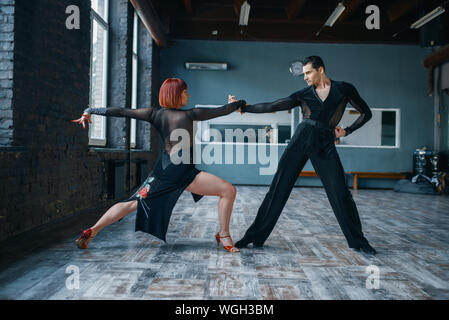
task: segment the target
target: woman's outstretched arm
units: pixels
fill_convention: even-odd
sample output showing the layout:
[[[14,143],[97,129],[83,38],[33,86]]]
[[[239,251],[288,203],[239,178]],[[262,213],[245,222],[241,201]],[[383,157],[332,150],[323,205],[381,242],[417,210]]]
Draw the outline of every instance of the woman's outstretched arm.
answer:
[[[222,116],[227,115],[236,110],[245,106],[246,102],[243,100],[238,100],[238,101],[224,105],[224,106],[216,108],[194,108],[187,111],[189,116],[194,120],[200,121],[214,118]]]
[[[84,113],[94,114],[106,116],[117,117],[125,117],[137,119],[139,120],[150,121],[152,117],[151,117],[154,109],[152,108],[131,109],[127,108],[112,107],[110,108],[88,108],[84,110]]]
[[[86,119],[91,124],[90,115],[92,114],[115,117],[125,117],[152,122],[154,109],[152,108],[131,109],[125,108],[114,107],[108,108],[92,108],[88,107],[90,108],[85,109],[81,118],[72,121],[83,125],[83,128],[85,128],[85,123]]]

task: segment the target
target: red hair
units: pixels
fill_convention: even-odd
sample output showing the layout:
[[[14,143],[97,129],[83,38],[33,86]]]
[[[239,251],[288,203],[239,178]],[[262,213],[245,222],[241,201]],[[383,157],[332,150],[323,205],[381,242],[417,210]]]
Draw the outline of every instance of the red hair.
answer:
[[[169,108],[173,108],[178,109],[181,105],[181,93],[187,89],[187,84],[182,79],[176,78],[169,78],[164,81],[161,87],[159,93],[159,104],[164,107]]]

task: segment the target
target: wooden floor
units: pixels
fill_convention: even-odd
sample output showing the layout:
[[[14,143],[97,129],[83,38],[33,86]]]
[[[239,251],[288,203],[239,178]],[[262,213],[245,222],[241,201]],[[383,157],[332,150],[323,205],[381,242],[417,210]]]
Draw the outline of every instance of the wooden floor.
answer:
[[[188,192],[182,195],[173,212],[166,244],[145,233],[134,232],[135,214],[131,215],[107,228],[94,239],[87,250],[79,250],[74,243],[82,228],[87,227],[96,220],[98,216],[86,216],[57,227],[58,231],[39,231],[1,248],[0,299],[449,299],[449,197],[398,193],[388,190],[358,190],[354,197],[359,209],[365,235],[379,253],[374,257],[349,250],[322,188],[295,188],[273,232],[263,248],[247,248],[236,254],[216,250],[214,235],[218,229],[216,206],[218,198],[206,197],[195,204]],[[239,186],[231,224],[234,240],[238,240],[252,221],[268,187]],[[376,266],[379,271],[378,289],[367,286],[369,274],[368,266]],[[79,270],[79,289],[69,289],[67,285],[76,274],[67,267]]]

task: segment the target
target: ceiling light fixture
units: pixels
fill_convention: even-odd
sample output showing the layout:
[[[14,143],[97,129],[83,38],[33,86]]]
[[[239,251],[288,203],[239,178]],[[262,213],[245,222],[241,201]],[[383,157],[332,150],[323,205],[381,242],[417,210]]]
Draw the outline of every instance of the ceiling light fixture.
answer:
[[[246,0],[245,0],[241,6],[240,12],[239,25],[243,26],[247,26],[248,24],[250,9],[251,7]]]
[[[325,23],[324,26],[327,26],[332,27],[337,20],[346,8],[343,4],[343,2],[340,2],[329,17]]]
[[[432,20],[445,12],[445,8],[441,6],[439,6],[413,23],[412,24],[410,27],[410,29],[417,29],[421,27]]]
[[[323,27],[327,26],[331,28],[338,19],[346,8],[343,3],[344,2],[339,2],[337,6],[329,17],[325,23],[316,34],[317,37],[320,33]]]

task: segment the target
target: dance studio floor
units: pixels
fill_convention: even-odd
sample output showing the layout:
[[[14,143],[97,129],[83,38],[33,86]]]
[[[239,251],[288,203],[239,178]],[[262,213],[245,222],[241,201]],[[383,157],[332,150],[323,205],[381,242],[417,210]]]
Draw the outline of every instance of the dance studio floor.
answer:
[[[134,232],[135,214],[131,215],[104,230],[91,243],[88,250],[79,250],[74,243],[82,228],[89,226],[98,217],[83,217],[67,223],[53,232],[43,232],[23,237],[19,243],[13,243],[1,249],[0,299],[381,299],[449,299],[449,197],[396,193],[391,190],[359,190],[354,196],[361,216],[364,233],[379,254],[374,257],[352,251],[347,245],[322,188],[294,188],[275,229],[263,248],[248,247],[235,255],[222,250],[217,251],[214,236],[218,229],[216,205],[218,198],[206,197],[196,204],[187,192],[182,195],[173,212],[166,244],[147,234]],[[231,226],[232,237],[237,241],[252,221],[268,187],[239,186]],[[79,275],[78,289],[75,276]]]

